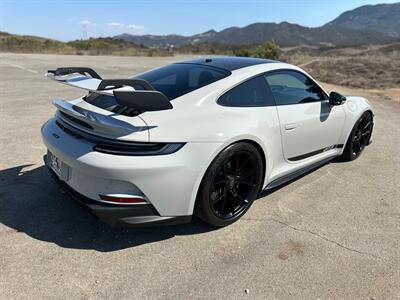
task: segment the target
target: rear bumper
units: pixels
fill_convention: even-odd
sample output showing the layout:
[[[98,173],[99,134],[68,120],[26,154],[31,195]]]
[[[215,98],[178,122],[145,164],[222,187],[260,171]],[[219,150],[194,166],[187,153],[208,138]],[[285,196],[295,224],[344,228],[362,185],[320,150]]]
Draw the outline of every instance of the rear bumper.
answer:
[[[65,131],[57,125],[55,119],[50,119],[42,128],[42,137],[47,149],[62,162],[64,172],[60,174],[60,178],[56,177],[56,181],[75,199],[86,206],[94,214],[109,224],[115,226],[123,226],[141,224],[183,223],[189,221],[192,214],[197,193],[203,175],[211,161],[224,145],[220,143],[188,143],[178,151],[169,155],[147,156],[124,156],[114,155],[98,152],[93,149],[94,144],[83,138],[78,138]],[[106,205],[99,196],[111,194],[136,195],[145,198],[152,209],[151,212],[143,208],[136,208],[136,205]]]
[[[112,227],[142,227],[147,226],[170,225],[189,223],[193,216],[161,217],[152,204],[148,204],[132,205],[128,206],[114,205],[98,202],[83,195],[74,190],[63,181],[48,167],[49,172],[62,191],[68,194],[73,199],[98,218]],[[46,156],[44,159],[47,162]]]

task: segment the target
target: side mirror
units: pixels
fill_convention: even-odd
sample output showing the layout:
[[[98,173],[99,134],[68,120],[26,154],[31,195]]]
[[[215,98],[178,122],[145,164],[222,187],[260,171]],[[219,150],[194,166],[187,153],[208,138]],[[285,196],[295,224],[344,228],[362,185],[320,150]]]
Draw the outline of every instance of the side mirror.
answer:
[[[334,91],[330,93],[329,98],[329,103],[332,105],[341,105],[345,100],[346,102],[346,97]]]

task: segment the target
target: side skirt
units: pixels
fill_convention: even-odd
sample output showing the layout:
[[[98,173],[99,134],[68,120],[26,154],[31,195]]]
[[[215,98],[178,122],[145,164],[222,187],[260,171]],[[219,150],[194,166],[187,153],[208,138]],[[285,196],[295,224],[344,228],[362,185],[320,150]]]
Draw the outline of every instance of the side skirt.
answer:
[[[327,163],[336,158],[336,156],[334,156],[325,159],[313,164],[291,173],[278,178],[269,183],[263,191],[265,191],[273,189],[286,183],[311,171]]]

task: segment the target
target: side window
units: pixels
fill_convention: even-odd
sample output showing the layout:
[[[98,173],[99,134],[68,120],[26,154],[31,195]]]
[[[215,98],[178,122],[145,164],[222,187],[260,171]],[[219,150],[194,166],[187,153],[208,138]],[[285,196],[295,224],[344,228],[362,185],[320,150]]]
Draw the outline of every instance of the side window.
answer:
[[[227,92],[218,99],[218,103],[223,106],[240,107],[274,106],[275,104],[273,98],[266,84],[265,80],[262,76],[258,76],[243,83],[233,88]]]
[[[304,103],[326,100],[327,98],[326,94],[308,77],[296,71],[280,71],[264,75],[268,83],[277,105],[286,105]]]

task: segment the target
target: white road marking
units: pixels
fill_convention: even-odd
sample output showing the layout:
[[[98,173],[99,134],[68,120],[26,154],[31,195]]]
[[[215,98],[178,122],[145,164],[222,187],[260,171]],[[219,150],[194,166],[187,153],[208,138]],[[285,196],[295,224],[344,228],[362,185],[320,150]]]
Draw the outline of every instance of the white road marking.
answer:
[[[19,65],[11,63],[5,62],[3,61],[2,63],[10,66],[24,70],[35,74],[38,74],[38,71],[33,70]]]

